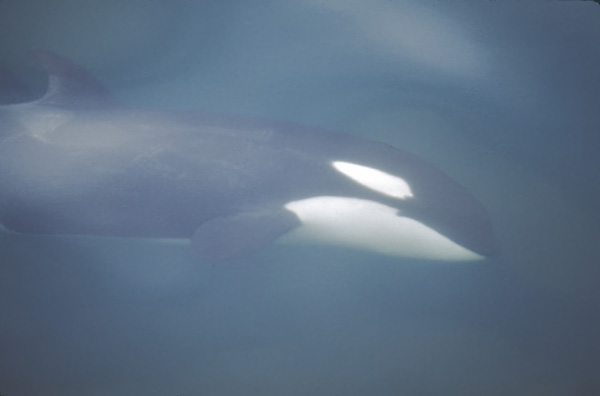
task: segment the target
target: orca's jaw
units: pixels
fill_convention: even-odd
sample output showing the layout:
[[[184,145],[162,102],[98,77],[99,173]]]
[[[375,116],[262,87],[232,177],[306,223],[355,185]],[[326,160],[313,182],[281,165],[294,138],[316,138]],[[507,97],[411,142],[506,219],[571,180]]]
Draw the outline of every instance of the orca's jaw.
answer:
[[[394,256],[445,261],[472,261],[486,258],[462,246],[416,219],[404,216],[397,209],[374,201],[344,197],[320,196],[286,203],[285,208],[295,214],[301,222],[300,226],[283,237],[284,242],[306,242],[339,246],[374,252]]]

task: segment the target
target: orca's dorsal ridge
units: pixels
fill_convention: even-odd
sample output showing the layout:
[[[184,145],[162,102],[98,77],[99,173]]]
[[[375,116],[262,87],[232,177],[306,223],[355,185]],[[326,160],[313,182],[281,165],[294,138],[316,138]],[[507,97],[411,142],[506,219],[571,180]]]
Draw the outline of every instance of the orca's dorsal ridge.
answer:
[[[95,109],[115,106],[116,102],[114,98],[103,84],[89,73],[85,69],[66,58],[51,51],[45,50],[37,50],[33,52],[36,59],[48,74],[48,87],[44,96],[36,102],[38,105],[80,109]]]

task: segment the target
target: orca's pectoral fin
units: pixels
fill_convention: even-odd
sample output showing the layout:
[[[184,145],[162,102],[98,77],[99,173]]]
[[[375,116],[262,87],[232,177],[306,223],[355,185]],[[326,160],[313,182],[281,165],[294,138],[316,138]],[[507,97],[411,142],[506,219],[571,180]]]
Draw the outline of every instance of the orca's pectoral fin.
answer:
[[[230,260],[242,257],[274,241],[279,237],[300,224],[298,218],[292,213],[284,209],[275,209],[257,211],[243,212],[230,216],[213,219],[201,225],[191,238],[191,246],[198,257],[204,260],[216,262]]]

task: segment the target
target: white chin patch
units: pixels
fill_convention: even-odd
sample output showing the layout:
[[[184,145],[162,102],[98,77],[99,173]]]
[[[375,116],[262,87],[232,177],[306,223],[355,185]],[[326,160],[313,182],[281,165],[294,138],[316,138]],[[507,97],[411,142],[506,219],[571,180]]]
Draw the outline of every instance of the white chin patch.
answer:
[[[335,169],[362,185],[386,195],[401,199],[413,197],[410,187],[406,181],[399,177],[394,176],[377,169],[351,163],[340,161],[335,161],[331,163]]]
[[[396,209],[373,201],[352,198],[323,196],[290,202],[284,207],[297,215],[303,224],[280,239],[283,242],[306,242],[340,246],[381,253],[387,255],[447,261],[466,261],[483,259],[484,257],[461,246],[429,227],[413,219],[400,216]]]

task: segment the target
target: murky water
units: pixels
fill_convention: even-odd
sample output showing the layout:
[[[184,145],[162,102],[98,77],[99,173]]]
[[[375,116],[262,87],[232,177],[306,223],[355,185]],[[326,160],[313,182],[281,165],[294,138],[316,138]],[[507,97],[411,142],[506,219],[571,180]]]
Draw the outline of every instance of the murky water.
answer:
[[[526,4],[311,0],[286,4],[275,2],[223,2],[103,1],[0,2],[0,63],[13,74],[8,81],[25,82],[32,97],[43,90],[44,76],[27,53],[36,48],[47,48],[68,56],[95,74],[127,106],[210,111],[278,119],[339,130],[389,143],[427,159],[468,188],[490,210],[502,253],[486,262],[457,264],[403,260],[325,247],[275,245],[243,260],[216,265],[197,262],[185,246],[106,238],[0,235],[0,391],[4,395],[307,395],[421,394],[436,395],[567,395],[600,393],[599,371],[599,211],[596,203],[600,185],[599,136],[600,74],[600,6],[593,2],[534,2]]]

